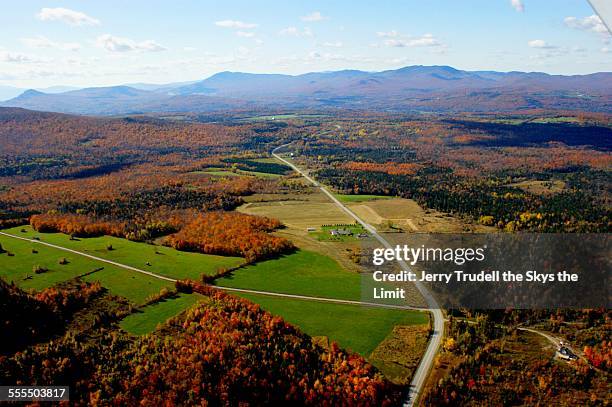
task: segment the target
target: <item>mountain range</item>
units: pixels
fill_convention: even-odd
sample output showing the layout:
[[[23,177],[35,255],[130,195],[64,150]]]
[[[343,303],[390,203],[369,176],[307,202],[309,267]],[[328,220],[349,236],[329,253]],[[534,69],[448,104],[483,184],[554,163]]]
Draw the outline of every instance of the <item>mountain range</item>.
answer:
[[[55,112],[98,115],[116,115],[158,112],[202,112],[252,108],[293,109],[301,108],[318,109],[336,108],[387,111],[491,112],[498,111],[514,111],[536,108],[612,112],[612,72],[568,76],[531,72],[465,71],[446,66],[419,66],[376,72],[352,70],[307,73],[302,75],[260,74],[233,72],[221,72],[201,81],[174,83],[161,85],[139,84],[79,89],[56,93],[28,90],[0,105]]]

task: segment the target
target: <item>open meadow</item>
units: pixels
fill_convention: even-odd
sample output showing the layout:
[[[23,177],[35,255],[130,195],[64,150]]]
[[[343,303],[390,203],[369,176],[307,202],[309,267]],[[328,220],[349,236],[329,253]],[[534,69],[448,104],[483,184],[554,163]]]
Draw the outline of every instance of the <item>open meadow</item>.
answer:
[[[155,273],[167,277],[178,279],[190,279],[199,280],[202,274],[213,275],[221,268],[231,268],[240,265],[244,260],[238,257],[220,256],[180,251],[164,246],[147,244],[109,236],[105,236],[89,238],[75,238],[71,239],[68,235],[60,233],[38,233],[29,226],[25,226],[5,230],[3,232],[30,239],[37,237],[42,241],[85,253],[91,255]],[[34,242],[29,245],[36,245]]]
[[[159,294],[162,289],[174,290],[174,283],[77,254],[41,244],[0,235],[0,243],[6,252],[0,255],[0,277],[9,282],[13,282],[23,289],[38,291],[75,278],[88,282],[99,281],[110,293],[128,299],[135,307],[145,303],[152,297]],[[235,267],[243,262],[241,258],[209,255],[177,251],[171,248],[130,241],[109,236],[72,239],[67,235],[59,233],[38,233],[28,226],[6,229],[3,232],[22,237],[56,245],[174,279],[190,279],[199,280],[202,274],[214,274],[218,269]],[[140,334],[151,332],[160,324],[193,305],[202,297],[196,294],[180,294],[157,303],[139,308],[119,325],[129,333]]]
[[[295,253],[285,255],[279,258],[265,261],[236,270],[227,276],[216,280],[214,284],[225,287],[251,289],[261,291],[269,291],[278,293],[293,294],[352,300],[359,300],[361,276],[357,273],[343,270],[337,262],[328,257],[312,251],[300,250]]]
[[[173,297],[144,307],[129,315],[121,321],[119,325],[123,330],[136,335],[142,335],[152,332],[157,329],[158,325],[164,322],[199,302],[206,301],[206,297],[196,293],[187,294],[180,293]]]
[[[309,335],[315,337],[323,336],[345,348],[352,350],[367,357],[389,334],[395,325],[416,325],[429,323],[427,313],[416,311],[390,309],[344,304],[335,304],[295,299],[281,298],[245,293],[239,295],[259,304],[265,309],[274,314],[282,316],[285,320],[298,326]]]

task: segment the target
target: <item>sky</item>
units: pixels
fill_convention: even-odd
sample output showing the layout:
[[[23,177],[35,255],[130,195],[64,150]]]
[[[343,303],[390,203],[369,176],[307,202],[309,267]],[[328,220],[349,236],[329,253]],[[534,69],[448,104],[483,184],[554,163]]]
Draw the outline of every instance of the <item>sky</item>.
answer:
[[[200,80],[220,71],[299,74],[307,72],[352,69],[375,71],[398,68],[409,65],[448,65],[465,70],[536,71],[558,74],[581,74],[612,70],[612,37],[586,0],[394,0],[378,1],[344,0],[324,1],[192,0],[160,1],[156,0],[54,1],[10,1],[0,15],[0,85],[27,88],[57,86],[105,86],[130,83],[165,83]]]

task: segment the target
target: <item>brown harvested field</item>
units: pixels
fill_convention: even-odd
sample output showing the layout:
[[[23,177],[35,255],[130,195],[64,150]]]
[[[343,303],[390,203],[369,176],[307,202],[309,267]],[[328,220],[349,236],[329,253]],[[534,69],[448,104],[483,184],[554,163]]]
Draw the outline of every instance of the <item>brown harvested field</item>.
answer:
[[[414,200],[401,198],[392,198],[394,199],[377,200],[348,204],[349,208],[366,221],[381,230],[387,230],[389,223],[405,232],[444,233],[456,233],[469,231],[476,232],[492,232],[496,229],[475,224],[469,224],[463,220],[444,213],[433,210],[425,210],[418,205]]]
[[[359,250],[360,246],[359,242],[333,242],[319,241],[306,230],[311,227],[319,229],[322,225],[354,223],[355,222],[317,189],[309,188],[310,193],[280,194],[256,194],[245,199],[246,203],[236,210],[244,213],[275,218],[283,222],[286,228],[279,230],[274,234],[288,239],[301,249],[311,250],[330,257],[339,262],[344,269],[357,272],[362,271],[361,267],[350,258],[351,252]]]
[[[372,353],[368,359],[372,363],[376,365],[385,375],[392,382],[399,385],[407,385],[417,367],[421,357],[424,353],[428,342],[428,338],[429,324],[423,325],[401,326],[395,326],[393,330],[378,346]]]
[[[313,194],[278,195],[268,194],[263,197],[267,200],[263,202],[255,202],[257,196],[251,197],[250,201],[238,208],[240,212],[256,215],[272,217],[280,220],[285,225],[290,228],[306,230],[309,226],[317,228],[323,225],[354,223],[354,220],[347,215],[332,202],[328,200],[325,196],[319,193],[311,193]]]

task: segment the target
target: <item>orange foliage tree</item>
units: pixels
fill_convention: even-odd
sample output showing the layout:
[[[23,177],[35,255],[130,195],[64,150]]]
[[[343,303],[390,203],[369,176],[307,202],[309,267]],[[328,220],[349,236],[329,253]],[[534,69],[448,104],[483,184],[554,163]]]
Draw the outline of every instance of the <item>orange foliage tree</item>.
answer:
[[[243,256],[249,262],[271,257],[291,250],[295,247],[288,240],[274,236],[268,233],[282,226],[278,220],[263,217],[253,216],[235,212],[210,212],[199,216],[176,233],[167,237],[164,243],[179,250],[195,251],[209,254],[232,255]]]

